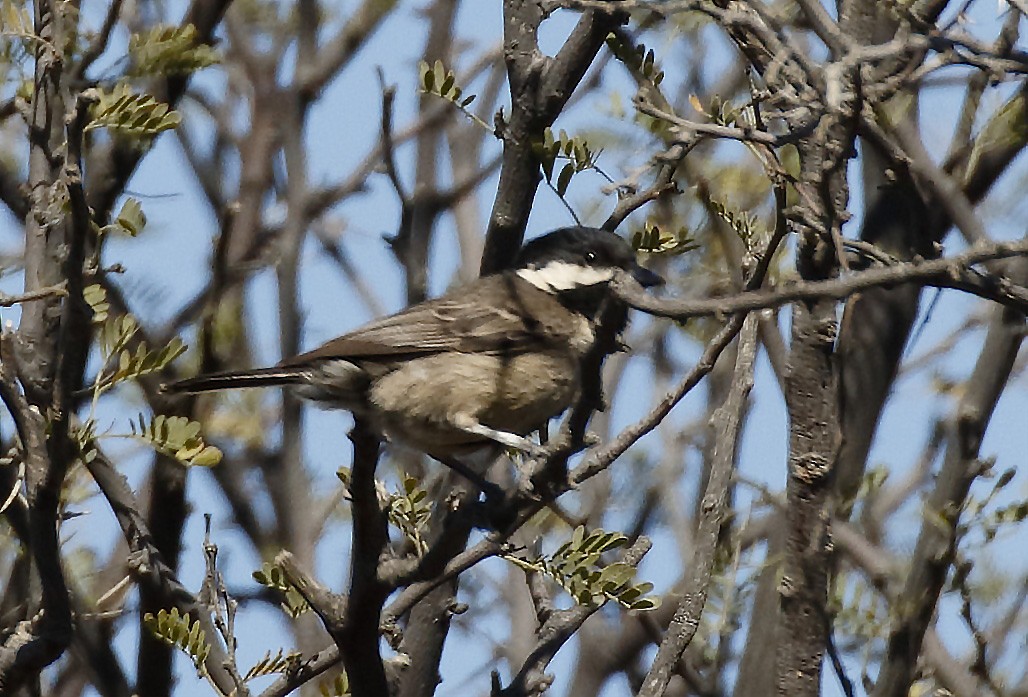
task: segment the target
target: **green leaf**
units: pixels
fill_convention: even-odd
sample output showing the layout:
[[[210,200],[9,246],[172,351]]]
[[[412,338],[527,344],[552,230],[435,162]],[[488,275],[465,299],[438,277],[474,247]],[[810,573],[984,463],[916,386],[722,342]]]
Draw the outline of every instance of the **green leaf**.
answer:
[[[1019,90],[1016,94],[995,112],[975,139],[967,162],[966,171],[975,171],[982,160],[998,150],[1012,144],[1024,144],[1028,137],[1028,97],[1023,90]]]
[[[439,94],[444,97],[448,96],[454,87],[455,78],[452,72],[447,72],[442,82],[439,90]],[[456,95],[454,99],[459,98]]]
[[[330,681],[323,682],[318,685],[319,694],[323,697],[348,697],[350,694],[348,679],[345,671],[341,671],[335,678]]]
[[[419,61],[419,80],[425,92],[434,93],[435,76],[430,65],[425,61]]]
[[[86,131],[101,128],[130,137],[151,137],[178,126],[181,120],[180,115],[150,95],[133,93],[127,84],[121,83],[109,92],[100,92],[98,101],[91,107],[91,119],[85,127]]]
[[[447,72],[445,67],[441,60],[437,59],[433,64],[434,84],[440,86],[440,89],[435,92],[443,97],[444,93],[441,88],[447,76]]]
[[[92,320],[94,324],[100,324],[106,321],[108,318],[110,306],[106,300],[107,298],[105,289],[98,284],[92,284],[87,286],[83,290],[83,298],[92,310],[93,314]]]
[[[273,657],[269,650],[263,658],[247,671],[243,678],[244,682],[254,678],[272,674],[287,673],[295,672],[300,666],[302,659],[302,654],[298,652],[285,653],[281,647]]]
[[[635,573],[635,569],[629,565],[622,562],[618,562],[603,568],[600,574],[599,582],[603,585],[604,592],[611,593],[619,589],[631,580]]]
[[[195,27],[191,23],[183,26],[167,25],[158,25],[143,33],[132,34],[129,39],[128,53],[133,62],[129,75],[142,76],[188,74],[220,62],[220,57],[215,49],[201,41]]]
[[[223,454],[221,450],[214,446],[206,446],[197,454],[190,459],[188,464],[201,467],[213,467],[220,463],[223,458]]]
[[[571,163],[566,163],[558,176],[556,186],[556,190],[559,196],[564,197],[571,180],[571,179],[575,172],[575,166]]]
[[[660,607],[661,603],[661,598],[654,596],[651,596],[642,598],[629,604],[628,609],[636,611],[651,611]]]
[[[142,231],[146,224],[147,220],[145,214],[142,209],[141,203],[136,199],[132,198],[127,198],[116,218],[117,227],[126,234],[132,237],[136,236]]]
[[[252,576],[259,584],[277,591],[282,594],[281,608],[294,619],[311,610],[309,605],[298,592],[287,580],[284,572],[279,566],[269,563],[264,563],[261,569],[253,572]]]
[[[147,442],[156,450],[172,457],[185,465],[209,467],[218,464],[222,457],[221,451],[204,443],[200,434],[200,424],[185,417],[157,415],[148,423],[142,413],[138,417],[138,424],[132,424],[132,435]]]
[[[210,647],[206,640],[205,633],[201,627],[199,620],[191,621],[190,614],[180,615],[177,608],[173,608],[169,611],[162,609],[155,615],[148,613],[144,615],[143,624],[153,635],[178,648],[190,656],[196,668],[198,675],[202,676],[206,674],[204,663],[210,651]]]

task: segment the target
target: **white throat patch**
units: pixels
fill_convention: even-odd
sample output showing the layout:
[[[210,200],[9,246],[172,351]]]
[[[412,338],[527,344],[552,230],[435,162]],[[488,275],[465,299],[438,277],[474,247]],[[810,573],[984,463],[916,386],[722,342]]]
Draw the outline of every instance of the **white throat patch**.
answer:
[[[549,292],[565,291],[590,286],[609,281],[613,278],[615,272],[614,268],[591,267],[560,261],[553,261],[540,268],[521,269],[516,272],[518,276],[540,289]]]

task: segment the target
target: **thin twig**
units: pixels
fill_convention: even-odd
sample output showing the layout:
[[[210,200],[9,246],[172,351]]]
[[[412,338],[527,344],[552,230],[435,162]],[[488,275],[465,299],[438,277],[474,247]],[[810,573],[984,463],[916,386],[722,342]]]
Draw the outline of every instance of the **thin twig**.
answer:
[[[66,282],[62,282],[58,284],[19,294],[11,295],[0,293],[0,307],[10,307],[16,304],[44,299],[52,297],[66,297],[68,294],[66,288]]]

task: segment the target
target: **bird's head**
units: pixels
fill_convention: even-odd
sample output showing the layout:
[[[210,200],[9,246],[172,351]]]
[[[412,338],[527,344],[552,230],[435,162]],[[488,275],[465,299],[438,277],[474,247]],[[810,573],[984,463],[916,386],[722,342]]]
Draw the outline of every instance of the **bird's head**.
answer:
[[[582,290],[610,282],[621,271],[629,274],[645,288],[664,284],[663,278],[640,265],[630,244],[612,232],[589,227],[569,227],[559,229],[529,241],[520,252],[514,264],[515,274],[544,291],[555,293]]]

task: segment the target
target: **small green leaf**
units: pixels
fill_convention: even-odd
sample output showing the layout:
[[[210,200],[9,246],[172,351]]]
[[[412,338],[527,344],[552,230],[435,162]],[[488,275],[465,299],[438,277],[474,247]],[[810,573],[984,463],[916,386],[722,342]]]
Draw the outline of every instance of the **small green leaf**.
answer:
[[[448,72],[442,82],[439,90],[439,94],[444,97],[448,96],[454,87],[455,78],[452,72]],[[453,96],[453,100],[456,100],[460,94]]]
[[[564,197],[568,187],[575,172],[575,168],[573,164],[569,163],[564,165],[557,179],[556,190],[559,196]]]
[[[147,220],[140,203],[136,198],[127,198],[117,216],[116,220],[118,227],[131,237],[135,237],[142,231],[146,224]]]
[[[434,84],[437,85],[442,86],[447,76],[447,72],[444,65],[441,60],[437,59],[433,64]],[[441,89],[435,93],[442,95],[443,93]]]
[[[205,633],[201,628],[199,620],[191,621],[189,613],[180,616],[178,608],[173,608],[169,611],[161,609],[156,616],[151,613],[145,613],[143,620],[143,624],[153,635],[178,648],[191,657],[199,676],[207,675],[204,663],[210,651],[210,647],[206,640]]]
[[[91,119],[85,127],[86,131],[101,128],[130,137],[151,137],[178,126],[181,120],[180,115],[155,99],[152,95],[133,93],[127,84],[121,83],[109,92],[100,92],[99,99],[91,108]]]
[[[274,657],[269,650],[263,658],[247,671],[243,678],[244,682],[262,676],[281,673],[286,674],[293,672],[299,668],[303,657],[300,652],[292,652],[286,653],[280,648]]]
[[[424,91],[429,93],[433,92],[434,82],[434,73],[433,73],[430,65],[424,61],[419,61],[419,81],[421,84]]]
[[[129,38],[128,53],[132,60],[130,75],[142,76],[188,74],[220,62],[220,57],[215,49],[201,41],[195,27],[191,23],[183,26],[162,24],[151,28],[144,33],[132,34]]]
[[[190,459],[189,464],[193,466],[206,467],[213,467],[220,463],[223,457],[223,453],[216,446],[206,446],[196,455]]]
[[[105,289],[98,284],[93,284],[86,286],[83,290],[83,298],[93,311],[92,323],[96,324],[102,324],[108,319],[110,306],[105,299],[107,298]]]

